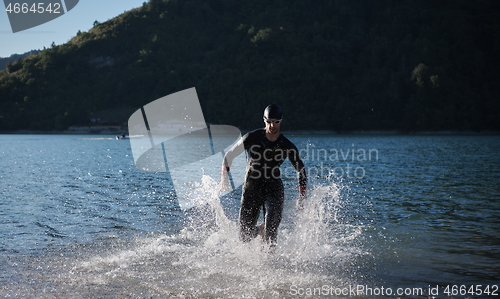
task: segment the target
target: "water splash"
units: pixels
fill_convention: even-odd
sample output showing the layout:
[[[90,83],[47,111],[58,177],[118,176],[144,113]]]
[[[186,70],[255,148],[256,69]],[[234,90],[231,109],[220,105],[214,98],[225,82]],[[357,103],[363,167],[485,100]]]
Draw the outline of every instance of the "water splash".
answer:
[[[295,211],[294,205],[286,206],[283,224],[280,230],[277,250],[272,254],[268,254],[262,242],[258,239],[246,244],[239,242],[237,224],[226,216],[217,193],[218,184],[209,177],[204,175],[202,182],[204,192],[199,194],[207,205],[199,207],[203,212],[196,213],[196,221],[191,221],[177,234],[137,239],[133,248],[115,251],[105,255],[98,255],[75,266],[72,271],[79,274],[80,278],[94,278],[85,282],[100,285],[104,287],[125,285],[127,281],[133,283],[127,287],[146,288],[150,294],[193,297],[208,296],[230,298],[272,298],[278,296],[288,296],[291,286],[311,287],[320,287],[325,284],[353,284],[355,275],[352,265],[356,258],[364,253],[356,242],[356,237],[363,232],[361,228],[338,222],[338,213],[345,207],[340,197],[341,188],[337,185],[317,186],[311,190],[307,203],[303,211]]]
[[[353,284],[357,282],[355,263],[359,257],[365,254],[356,238],[362,233],[362,228],[343,222],[340,216],[347,207],[341,195],[342,187],[335,184],[312,187],[303,211],[296,211],[294,201],[286,201],[284,215],[278,238],[278,246],[273,254],[268,253],[264,244],[258,238],[249,243],[240,243],[236,221],[227,216],[218,194],[218,183],[204,175],[196,201],[201,204],[180,232],[170,235],[153,235],[127,240],[115,239],[89,249],[85,248],[75,249],[71,257],[52,257],[38,263],[35,271],[28,271],[38,282],[49,286],[47,292],[68,298],[133,296],[140,297],[201,298],[266,298],[289,297],[292,286],[307,288]],[[25,290],[24,297],[38,293]]]

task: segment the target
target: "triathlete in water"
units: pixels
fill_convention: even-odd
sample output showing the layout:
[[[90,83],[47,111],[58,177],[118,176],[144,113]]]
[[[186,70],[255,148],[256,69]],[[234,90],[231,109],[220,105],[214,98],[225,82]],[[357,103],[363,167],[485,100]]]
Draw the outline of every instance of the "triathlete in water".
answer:
[[[279,106],[274,104],[266,107],[264,111],[264,118],[265,128],[258,129],[245,134],[225,155],[222,169],[223,181],[226,177],[234,158],[247,149],[248,161],[242,195],[239,219],[240,237],[243,242],[247,242],[261,234],[264,240],[273,247],[276,245],[278,230],[282,217],[284,202],[284,188],[281,179],[280,165],[288,158],[298,174],[299,180],[299,197],[297,201],[297,209],[303,209],[302,201],[306,194],[306,175],[303,162],[295,145],[280,132],[282,121],[282,111]],[[264,216],[264,223],[257,226],[261,208],[263,208]]]

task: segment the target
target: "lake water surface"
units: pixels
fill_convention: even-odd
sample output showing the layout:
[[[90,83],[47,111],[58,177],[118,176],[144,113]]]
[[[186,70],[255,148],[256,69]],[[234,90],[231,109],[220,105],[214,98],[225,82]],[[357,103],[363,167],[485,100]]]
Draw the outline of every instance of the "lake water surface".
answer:
[[[258,239],[246,245],[238,242],[236,225],[241,188],[208,204],[184,211],[179,208],[169,174],[143,172],[135,167],[129,141],[101,135],[0,135],[0,297],[13,298],[340,298],[426,298],[432,295],[437,298],[500,297],[500,138],[496,136],[392,136],[288,135],[300,150],[309,174],[308,195],[305,209],[299,212],[295,208],[297,179],[292,176],[284,176],[287,199],[276,252],[268,255]],[[203,188],[212,191],[217,183],[205,176]]]

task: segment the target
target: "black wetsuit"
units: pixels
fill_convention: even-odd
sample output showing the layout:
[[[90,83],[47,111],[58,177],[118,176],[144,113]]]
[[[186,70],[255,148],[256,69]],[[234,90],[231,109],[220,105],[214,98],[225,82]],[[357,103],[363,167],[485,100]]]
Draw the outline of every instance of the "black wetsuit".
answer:
[[[300,158],[299,153],[296,147],[291,141],[281,134],[276,141],[271,141],[267,139],[265,129],[258,129],[244,135],[238,144],[235,145],[225,156],[226,165],[230,165],[235,156],[239,154],[236,149],[239,146],[243,145],[248,154],[248,161],[242,195],[239,220],[240,232],[240,237],[245,243],[258,236],[258,229],[256,226],[260,212],[262,206],[265,220],[264,225],[264,237],[266,241],[272,245],[276,244],[278,229],[281,221],[284,201],[284,191],[283,184],[280,177],[281,176],[280,165],[288,158],[299,175],[299,184],[306,185],[306,176],[303,162]]]

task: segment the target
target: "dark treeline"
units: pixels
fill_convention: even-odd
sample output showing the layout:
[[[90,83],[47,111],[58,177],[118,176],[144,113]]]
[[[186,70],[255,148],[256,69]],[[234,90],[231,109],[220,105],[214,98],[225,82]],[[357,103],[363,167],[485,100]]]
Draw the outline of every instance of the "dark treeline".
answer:
[[[268,103],[277,103],[284,107],[286,129],[319,129],[340,131],[359,130],[399,130],[405,132],[429,130],[500,131],[499,71],[500,47],[500,2],[495,0],[352,0],[346,1],[268,0],[151,0],[142,6],[103,23],[96,22],[90,32],[80,32],[66,44],[46,49],[23,60],[8,64],[6,70],[0,72],[0,130],[62,130],[71,125],[86,125],[96,112],[112,109],[130,111],[161,97],[191,87],[196,87],[207,122],[250,128],[262,125],[262,110]]]
[[[7,66],[7,64],[11,63],[11,64],[18,61],[35,54],[39,52],[39,50],[31,50],[31,51],[21,54],[13,54],[9,57],[0,58],[0,70],[5,70]]]

